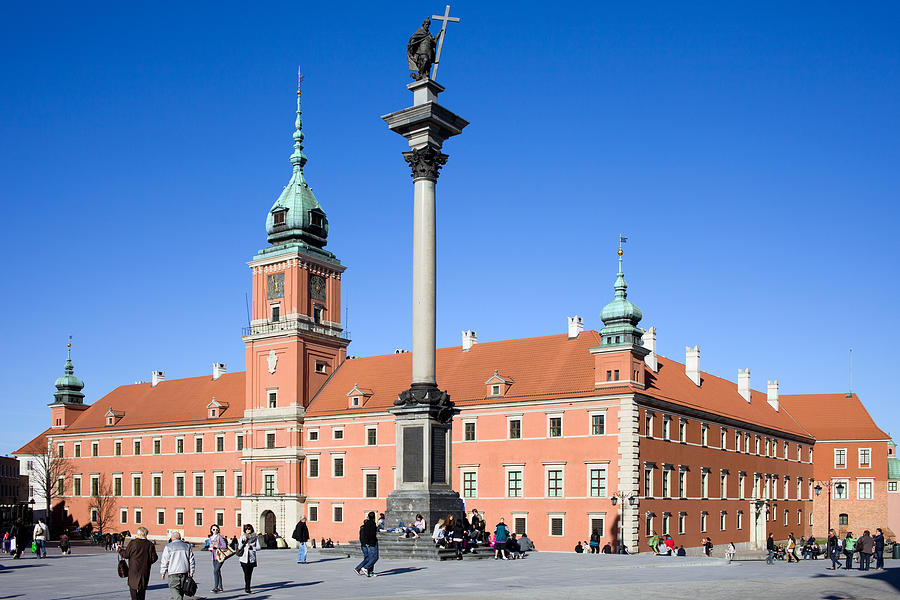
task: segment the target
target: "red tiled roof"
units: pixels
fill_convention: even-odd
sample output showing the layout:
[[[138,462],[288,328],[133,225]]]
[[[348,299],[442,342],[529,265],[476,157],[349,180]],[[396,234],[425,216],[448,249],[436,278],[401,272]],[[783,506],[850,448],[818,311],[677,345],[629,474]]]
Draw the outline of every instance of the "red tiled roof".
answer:
[[[594,388],[594,358],[588,349],[601,344],[599,333],[588,330],[571,340],[565,334],[475,344],[468,352],[463,352],[460,346],[438,349],[435,357],[438,383],[458,406],[613,394],[625,392],[638,392],[677,404],[811,438],[809,433],[783,410],[777,412],[766,403],[766,394],[754,391],[748,404],[738,393],[734,383],[701,371],[702,385],[698,388],[684,373],[684,365],[663,357],[659,358],[659,373],[650,373],[647,390],[642,390],[629,386]],[[374,410],[384,410],[392,406],[399,393],[409,387],[412,355],[405,353],[354,359],[344,362],[314,399],[306,412],[309,417]],[[486,397],[487,387],[484,383],[495,370],[503,377],[514,381],[504,398]],[[375,391],[360,408],[348,408],[346,394],[355,384]]]
[[[701,386],[697,386],[685,374],[685,365],[661,356],[657,358],[659,367],[657,373],[648,372],[646,395],[673,402],[685,406],[794,434],[811,437],[811,432],[795,419],[790,412],[783,409],[776,411],[767,403],[767,394],[752,390],[750,404],[738,393],[736,384],[725,379],[700,371]]]
[[[232,422],[242,418],[245,392],[245,372],[222,374],[217,380],[213,380],[211,375],[182,379],[164,380],[154,387],[149,383],[143,383],[120,386],[95,402],[76,419],[73,424],[59,433],[86,431],[113,430],[140,427],[208,424],[212,425],[224,422]],[[221,418],[209,419],[207,406],[214,396],[221,403],[231,404]],[[125,413],[113,426],[107,426],[105,415],[111,407],[118,414]]]
[[[48,448],[48,435],[53,429],[49,428],[37,436],[17,450],[12,453],[14,455],[38,455],[46,453]]]
[[[853,440],[890,439],[890,437],[877,426],[855,393],[849,398],[844,394],[804,394],[802,395],[783,395],[779,399],[791,414],[820,440]]]
[[[463,352],[460,346],[436,349],[436,367],[439,386],[450,394],[451,400],[460,406],[487,402],[508,402],[546,398],[596,395],[594,384],[593,358],[587,349],[600,344],[599,335],[593,331],[584,331],[574,340],[564,334],[475,344],[468,352]],[[412,357],[411,352],[352,359],[344,362],[310,404],[306,416],[326,415],[365,410],[384,410],[392,406],[399,393],[408,388],[410,383]],[[496,369],[503,378],[514,380],[504,398],[486,398],[487,387],[484,382],[492,376]],[[355,384],[375,391],[360,408],[349,409],[346,395]]]

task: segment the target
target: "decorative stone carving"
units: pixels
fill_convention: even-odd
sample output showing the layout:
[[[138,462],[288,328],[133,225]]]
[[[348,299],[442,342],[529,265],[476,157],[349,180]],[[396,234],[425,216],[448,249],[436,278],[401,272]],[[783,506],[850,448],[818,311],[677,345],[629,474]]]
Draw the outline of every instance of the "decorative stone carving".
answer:
[[[270,350],[267,358],[268,370],[269,374],[275,374],[278,359],[275,350]]]
[[[421,26],[414,33],[408,41],[407,48],[408,65],[411,77],[416,80],[427,79],[432,65],[435,61],[438,41],[443,31],[436,36],[431,36],[430,31],[431,19],[426,18]]]
[[[449,423],[452,419],[454,412],[454,406],[448,393],[439,389],[435,386],[413,384],[410,389],[404,391],[399,394],[397,400],[394,401],[394,405],[399,407],[425,406],[429,406],[429,411],[440,423]]]
[[[411,166],[412,171],[411,175],[413,179],[425,178],[433,181],[437,180],[440,168],[446,163],[449,156],[440,152],[429,144],[422,148],[403,153],[404,160]]]

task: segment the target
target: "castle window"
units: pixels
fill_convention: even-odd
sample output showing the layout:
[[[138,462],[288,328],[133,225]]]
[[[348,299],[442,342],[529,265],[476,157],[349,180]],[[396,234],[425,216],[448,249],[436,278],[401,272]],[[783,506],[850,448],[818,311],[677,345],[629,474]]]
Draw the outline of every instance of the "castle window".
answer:
[[[548,419],[548,437],[562,437],[562,416],[550,416]]]
[[[476,421],[470,421],[464,422],[463,441],[475,441],[476,437]]]
[[[224,436],[220,435],[216,437],[216,451],[219,452],[223,452],[224,450]]]
[[[314,211],[310,211],[310,219],[311,225],[316,227],[323,228],[324,222],[322,214]]]
[[[271,322],[280,322],[280,305],[274,305],[270,307],[271,309]]]
[[[279,210],[273,213],[273,220],[275,225],[284,225],[285,223],[286,210]]]
[[[277,408],[277,397],[278,395],[277,390],[267,390],[267,404],[268,408]]]
[[[238,451],[242,451],[243,449],[243,435],[238,434],[237,436],[236,434],[236,450]]]
[[[332,430],[332,436],[334,440],[340,440],[344,439],[344,431],[343,427],[334,427]]]
[[[614,379],[615,381],[619,381],[620,379],[620,372],[617,368],[615,371],[614,369]]]
[[[500,395],[500,386],[498,385],[492,385],[492,392],[491,392],[493,396],[497,396]]]
[[[373,446],[377,445],[377,427],[373,426],[366,429],[366,445]]]
[[[265,487],[264,490],[264,495],[269,496],[275,496],[275,474],[266,474],[264,482]]]
[[[522,435],[522,423],[521,418],[508,418],[508,434],[509,439],[521,439]]]
[[[313,319],[315,323],[320,323],[322,319],[323,307],[316,305],[313,310]]]
[[[276,446],[276,434],[273,432],[267,432],[266,435],[266,445],[267,449],[274,449]]]
[[[591,435],[605,435],[605,414],[591,414]]]
[[[326,370],[327,368],[327,363],[323,361],[316,361],[315,365],[315,369],[316,373],[320,373],[323,374],[327,372]]]

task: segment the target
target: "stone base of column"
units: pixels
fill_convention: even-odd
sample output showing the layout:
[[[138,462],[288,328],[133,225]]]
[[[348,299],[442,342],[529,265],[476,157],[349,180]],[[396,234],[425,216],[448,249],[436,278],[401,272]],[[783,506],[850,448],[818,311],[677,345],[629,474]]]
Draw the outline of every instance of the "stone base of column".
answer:
[[[462,502],[458,493],[452,490],[435,490],[395,490],[389,494],[386,502],[385,525],[389,528],[397,527],[400,521],[406,526],[414,524],[417,513],[421,514],[426,520],[428,530],[420,535],[430,537],[436,523],[441,519],[446,519],[448,514],[452,514],[457,521],[462,515]]]

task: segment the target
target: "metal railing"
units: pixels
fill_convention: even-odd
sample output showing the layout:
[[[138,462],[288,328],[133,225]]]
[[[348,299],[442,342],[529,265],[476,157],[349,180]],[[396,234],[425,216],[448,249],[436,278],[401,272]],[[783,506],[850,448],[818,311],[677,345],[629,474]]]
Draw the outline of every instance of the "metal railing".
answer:
[[[342,338],[347,340],[351,339],[349,331],[323,323],[315,323],[299,319],[286,319],[275,321],[268,321],[248,326],[242,327],[242,335],[244,336],[293,331],[308,331],[314,333]]]

